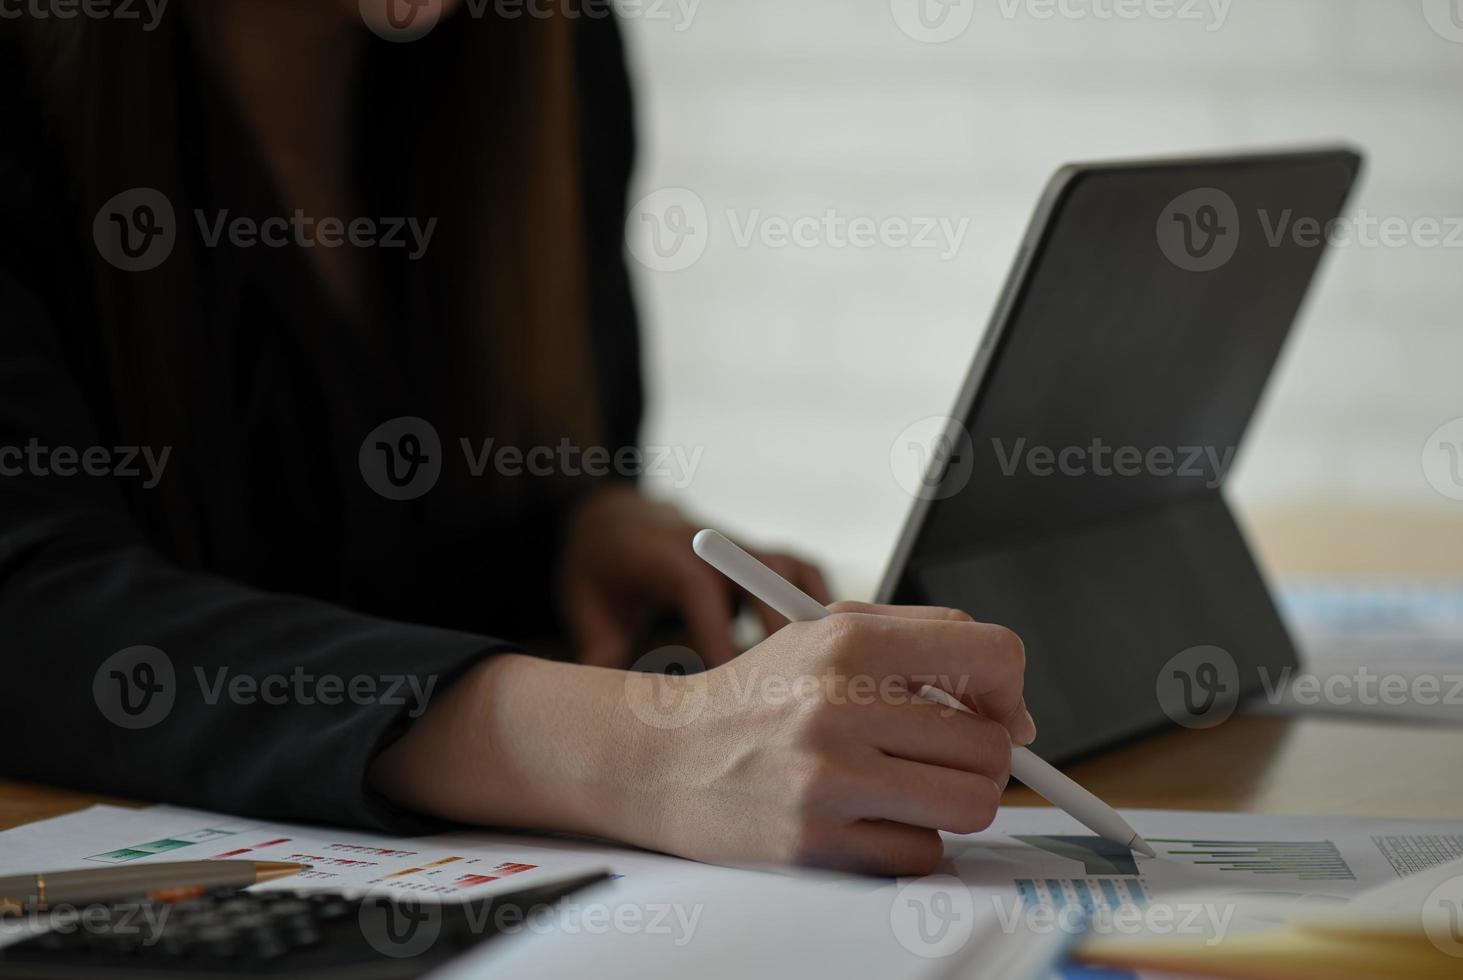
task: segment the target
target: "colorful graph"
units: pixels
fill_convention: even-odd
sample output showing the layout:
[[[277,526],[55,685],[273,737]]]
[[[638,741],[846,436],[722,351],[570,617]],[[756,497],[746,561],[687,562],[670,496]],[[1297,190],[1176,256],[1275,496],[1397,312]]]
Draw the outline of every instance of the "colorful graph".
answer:
[[[1151,899],[1146,884],[1138,877],[1127,878],[1055,879],[1014,879],[1020,901],[1036,907],[1047,908],[1058,912],[1069,907],[1081,907],[1089,916],[1097,910],[1115,911],[1124,908],[1146,908]]]
[[[1012,835],[1014,839],[1054,854],[1083,864],[1087,875],[1117,875],[1136,876],[1138,872],[1136,861],[1130,849],[1097,836]]]
[[[1355,880],[1355,875],[1334,843],[1330,841],[1242,841],[1163,839],[1148,839],[1152,845],[1179,845],[1162,848],[1165,856],[1192,859],[1190,863],[1220,871],[1267,875],[1291,876],[1304,880]]]
[[[89,857],[84,860],[101,863],[119,864],[196,845],[243,833],[243,828],[237,829],[204,828],[190,833],[173,836],[117,849]]]

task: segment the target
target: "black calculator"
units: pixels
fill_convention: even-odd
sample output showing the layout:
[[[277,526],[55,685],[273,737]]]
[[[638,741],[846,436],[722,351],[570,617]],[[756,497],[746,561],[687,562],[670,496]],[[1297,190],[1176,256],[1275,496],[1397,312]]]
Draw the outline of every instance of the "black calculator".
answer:
[[[505,893],[471,903],[439,904],[378,895],[348,897],[330,893],[221,889],[175,903],[137,901],[92,906],[69,918],[54,909],[51,930],[0,950],[0,977],[40,980],[98,980],[152,977],[222,978],[248,977],[392,980],[422,976],[478,944],[497,936],[523,930],[535,918],[550,914],[561,898],[610,878],[601,871]]]

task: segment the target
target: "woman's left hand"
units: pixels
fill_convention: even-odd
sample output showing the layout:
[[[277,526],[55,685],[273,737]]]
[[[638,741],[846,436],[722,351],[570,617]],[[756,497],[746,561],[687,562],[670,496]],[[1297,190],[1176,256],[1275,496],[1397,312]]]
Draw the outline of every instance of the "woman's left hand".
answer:
[[[769,607],[739,589],[695,555],[690,544],[698,528],[672,506],[645,498],[631,486],[600,488],[579,504],[570,518],[560,566],[561,598],[579,660],[590,665],[623,668],[633,662],[630,646],[638,632],[658,613],[674,611],[685,621],[693,648],[709,670],[734,658],[738,652],[731,641],[734,599],[739,593],[749,600],[769,634],[786,624],[784,619]],[[821,603],[832,601],[823,578],[814,566],[787,555],[753,551],[757,558]]]

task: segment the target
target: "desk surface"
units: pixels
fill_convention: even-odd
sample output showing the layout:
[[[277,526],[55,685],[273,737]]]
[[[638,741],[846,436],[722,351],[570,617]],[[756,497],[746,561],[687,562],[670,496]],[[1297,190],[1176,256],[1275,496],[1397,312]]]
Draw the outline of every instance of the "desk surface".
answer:
[[[1068,772],[1096,794],[1120,807],[1463,820],[1463,780],[1456,778],[1463,753],[1463,728],[1427,728],[1341,719],[1314,718],[1296,719],[1240,715],[1209,731],[1176,730],[1139,741],[1072,767]],[[0,829],[67,813],[99,802],[126,803],[89,794],[0,780]],[[1009,805],[1043,805],[1044,801],[1024,789],[1011,789],[1004,800]]]

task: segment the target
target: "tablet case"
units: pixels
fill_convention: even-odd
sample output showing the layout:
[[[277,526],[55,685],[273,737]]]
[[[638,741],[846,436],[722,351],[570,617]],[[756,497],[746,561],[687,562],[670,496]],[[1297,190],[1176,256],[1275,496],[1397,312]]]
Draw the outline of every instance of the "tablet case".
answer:
[[[1200,444],[1237,448],[1325,249],[1260,238],[1264,228],[1244,227],[1248,240],[1221,275],[1174,267],[1154,246],[1152,222],[1195,187],[1223,193],[1246,222],[1249,210],[1329,219],[1340,213],[1361,163],[1358,153],[1342,148],[1296,153],[1068,167],[1052,183],[954,414],[965,423],[927,476],[929,494],[917,502],[878,598],[882,601],[955,607],[1018,631],[1027,647],[1026,699],[1040,730],[1035,749],[1052,760],[1067,759],[1163,726],[1211,727],[1228,719],[1241,699],[1273,688],[1297,654],[1217,478],[1199,483],[1156,478],[1054,482],[995,470],[984,439],[1033,433],[1075,442],[1098,430],[1118,444],[1172,445],[1186,437]],[[1144,340],[1113,363],[1132,378],[1089,378],[1084,365],[1047,353],[1074,329],[1102,330],[1122,339],[1125,323],[1160,323],[1168,310],[1194,334],[1132,331]],[[1163,375],[1163,358],[1191,373],[1186,383]],[[1003,359],[1028,365],[1003,374]],[[968,484],[949,491],[952,474]],[[1030,370],[1045,357],[1050,371]]]

